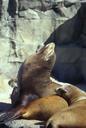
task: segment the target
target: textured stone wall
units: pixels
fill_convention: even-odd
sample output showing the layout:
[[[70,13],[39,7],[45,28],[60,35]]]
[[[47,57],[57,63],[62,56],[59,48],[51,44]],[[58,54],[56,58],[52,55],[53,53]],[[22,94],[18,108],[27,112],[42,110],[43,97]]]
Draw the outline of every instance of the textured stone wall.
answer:
[[[20,65],[24,60],[26,56],[31,54],[36,51],[37,47],[45,42],[50,35],[55,29],[56,28],[66,20],[74,16],[76,13],[79,6],[76,4],[66,8],[63,2],[56,1],[52,0],[52,1],[44,0],[43,2],[38,0],[37,1],[31,0],[1,0],[0,3],[0,73],[2,73],[11,78],[16,77],[17,73],[18,70]]]

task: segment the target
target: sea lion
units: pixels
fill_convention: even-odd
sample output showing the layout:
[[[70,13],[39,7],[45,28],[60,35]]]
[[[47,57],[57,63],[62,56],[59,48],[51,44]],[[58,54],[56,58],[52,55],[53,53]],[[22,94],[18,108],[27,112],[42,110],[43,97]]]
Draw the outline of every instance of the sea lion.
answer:
[[[42,97],[50,95],[56,94],[55,89],[61,85],[55,82],[51,82],[53,81],[51,80],[50,79],[51,72],[55,62],[56,57],[55,56],[55,50],[54,52],[55,44],[53,43],[51,43],[44,46],[36,53],[27,58],[21,66],[19,70],[18,77],[18,90],[14,89],[18,92],[16,95],[18,96],[16,100],[13,99],[12,101],[14,105],[15,106],[19,104],[19,105],[22,104],[20,105],[25,105],[27,104],[29,100],[29,96],[32,94],[39,96],[37,97]],[[15,95],[15,92],[14,90],[13,95]]]
[[[40,115],[41,113],[41,116],[43,119],[48,119],[49,116],[55,112],[58,108],[62,108],[67,106],[67,102],[62,99],[61,97],[57,96],[52,96],[48,98],[46,97],[48,96],[56,94],[55,90],[56,88],[61,86],[60,83],[59,83],[52,78],[50,78],[50,74],[54,64],[55,58],[55,54],[54,50],[55,46],[52,42],[51,44],[49,44],[40,49],[37,53],[33,55],[29,58],[23,63],[22,67],[19,72],[18,82],[19,90],[19,96],[17,97],[18,101],[14,108],[8,112],[6,112],[3,114],[1,114],[0,118],[1,122],[2,122],[14,119],[20,117],[29,119],[29,117],[33,117],[35,119],[39,117],[40,119],[40,116],[37,115]],[[31,93],[36,95],[40,97],[39,99],[35,101],[29,102],[28,97],[29,97]],[[41,99],[42,96],[45,99]],[[13,91],[14,95],[15,95],[15,90],[14,93]],[[54,105],[53,106],[53,107],[50,106]],[[28,114],[31,113],[31,115]],[[36,113],[37,116],[35,116]],[[45,114],[45,118],[44,116]]]
[[[36,119],[41,120],[45,121],[43,120],[48,120],[50,116],[51,117],[55,112],[57,112],[63,109],[63,108],[67,108],[68,107],[68,103],[61,97],[60,96],[52,95],[53,96],[48,96],[41,98],[35,100],[31,102],[24,107],[20,106],[16,107],[16,108],[9,111],[0,115],[0,123],[5,123],[9,121],[11,121],[20,117],[22,118],[29,119]]]
[[[54,114],[48,121],[47,124],[47,128],[61,128],[59,127],[64,128],[86,128],[86,92],[85,92],[78,88],[72,85],[66,85],[64,86],[63,86],[59,88],[56,89],[57,95],[61,96],[68,102],[69,106],[68,108],[62,110],[58,113]]]

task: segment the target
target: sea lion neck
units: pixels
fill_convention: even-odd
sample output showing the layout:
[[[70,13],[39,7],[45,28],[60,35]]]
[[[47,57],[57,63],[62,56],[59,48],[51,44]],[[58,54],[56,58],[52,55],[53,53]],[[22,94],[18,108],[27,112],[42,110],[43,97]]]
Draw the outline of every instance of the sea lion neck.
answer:
[[[50,82],[50,72],[44,72],[43,74],[43,71],[41,75],[40,73],[37,77],[37,78],[34,79],[33,77],[33,81],[36,85],[35,84],[35,88],[37,84],[37,88],[39,85],[39,88],[41,84],[41,88],[43,86],[48,86],[46,85],[50,84],[51,80]]]
[[[50,81],[50,77],[51,71],[45,68],[46,69],[42,69],[41,71],[41,69],[36,71],[32,73],[32,75],[27,78],[30,79],[31,78],[32,79],[31,83],[32,81],[35,82],[41,82],[41,84],[47,82],[45,81]]]
[[[35,73],[32,74],[32,75],[28,77],[24,77],[24,79],[22,79],[22,80],[21,90],[23,90],[23,92],[28,93],[28,90],[32,90],[30,91],[33,92],[39,95],[38,92],[40,93],[39,89],[40,90],[41,88],[41,90],[46,87],[51,83],[50,78],[50,72],[45,71],[47,72],[42,71],[41,72]]]
[[[46,75],[44,76],[41,78],[42,77],[38,77],[38,79],[35,79],[33,85],[31,82],[32,86],[32,92],[33,92],[40,97],[42,97],[45,93],[46,88],[50,86],[49,85],[53,82],[50,80],[50,76],[48,75],[47,77]],[[35,86],[34,87],[34,85],[35,85]]]

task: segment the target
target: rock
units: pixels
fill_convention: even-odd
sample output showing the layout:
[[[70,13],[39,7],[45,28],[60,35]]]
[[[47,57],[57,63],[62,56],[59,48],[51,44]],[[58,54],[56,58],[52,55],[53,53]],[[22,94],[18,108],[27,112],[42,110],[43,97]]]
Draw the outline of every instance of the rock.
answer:
[[[72,17],[76,12],[78,8],[77,8],[76,4],[71,6],[70,8],[69,6],[67,11],[66,7],[64,10],[64,2],[61,1],[63,0],[49,0],[41,2],[41,0],[34,1],[32,0],[1,0],[0,5],[0,29],[0,43],[1,41],[0,50],[0,70],[2,73],[10,78],[14,78],[17,76],[18,70],[21,64],[27,56],[33,54],[36,50],[38,46],[43,44],[54,30],[67,19]],[[64,12],[64,16],[61,16],[61,12],[63,14]],[[69,13],[66,12],[70,11],[69,12]],[[57,10],[59,9],[60,11]],[[56,12],[55,10],[56,8]]]
[[[10,79],[4,75],[1,74],[0,77],[0,111],[4,111],[5,109],[5,111],[11,108],[11,101],[10,96],[12,92],[13,88],[9,86],[9,81]]]
[[[10,96],[11,92],[12,93],[13,88],[9,86],[9,81],[10,79],[3,75],[0,75],[0,102],[10,103]],[[9,100],[5,101],[4,102],[5,97],[7,99],[9,99]],[[4,96],[4,97],[3,98],[3,96]]]
[[[18,6],[20,12],[21,11],[29,9],[27,8],[33,9],[37,9],[42,11],[46,11],[52,9],[54,5],[55,6],[58,6],[60,2],[64,1],[62,0],[50,0],[52,1],[48,0],[35,0],[37,1],[31,0],[19,0],[19,8]]]
[[[39,21],[40,17],[39,17],[37,12],[30,9],[29,9],[25,11],[20,11],[19,13],[19,17],[23,17],[24,19],[31,20],[32,19],[33,20],[38,19]]]
[[[0,125],[1,127],[6,128],[4,127],[9,128],[38,128],[42,127],[43,128],[44,126],[42,122],[37,120],[26,120],[22,119],[20,120],[15,120],[2,125]]]

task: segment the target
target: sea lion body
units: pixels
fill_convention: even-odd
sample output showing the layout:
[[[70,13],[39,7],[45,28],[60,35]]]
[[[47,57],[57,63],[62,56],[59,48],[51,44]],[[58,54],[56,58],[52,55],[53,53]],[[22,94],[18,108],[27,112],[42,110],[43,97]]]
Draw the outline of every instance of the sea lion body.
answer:
[[[19,71],[18,78],[18,91],[16,87],[14,92],[13,90],[13,95],[15,96],[17,91],[17,100],[14,100],[14,108],[8,112],[6,112],[0,116],[0,122],[3,122],[15,119],[19,117],[30,119],[32,118],[35,119],[41,119],[46,120],[53,114],[57,111],[64,108],[68,106],[66,101],[62,98],[59,96],[51,96],[56,94],[55,90],[57,89],[55,88],[62,86],[57,82],[53,80],[55,79],[50,79],[51,71],[53,67],[55,60],[55,54],[54,50],[55,46],[54,43],[52,43],[45,46],[39,50],[36,54],[32,55],[31,57],[26,59],[24,63],[22,65]],[[32,95],[36,95],[41,99],[32,99],[35,101],[30,101],[29,96],[30,98],[32,93]],[[51,97],[48,97],[49,96]]]
[[[72,85],[68,85],[66,86],[65,84],[65,86],[58,88],[57,88],[56,92],[57,90],[57,95],[61,96],[68,102],[69,106],[68,108],[64,109],[58,113],[54,114],[48,121],[47,124],[47,128],[58,128],[60,127],[65,128],[63,127],[72,128],[83,128],[81,127],[85,128],[86,126],[86,93],[80,89]]]
[[[55,91],[56,88],[60,86],[60,85],[56,83],[51,81],[50,78],[51,72],[55,62],[56,57],[55,56],[55,50],[54,52],[55,44],[53,43],[51,43],[41,48],[38,52],[27,58],[21,66],[19,70],[18,77],[18,89],[15,89],[15,91],[13,91],[13,93],[11,97],[12,97],[12,102],[14,106],[22,104],[23,105],[27,104],[30,98],[29,98],[31,94],[34,95],[32,94],[39,96],[37,97],[42,97],[51,95],[56,94]],[[17,95],[17,99],[15,101],[15,95]],[[17,93],[14,92],[18,91],[17,92]]]
[[[54,95],[50,96],[49,96],[37,99],[29,103],[25,106],[19,106],[5,113],[0,116],[0,123],[5,123],[5,122],[19,118],[19,117],[27,119],[36,119],[43,120],[47,120],[56,112],[58,112],[64,108],[67,108],[68,107],[68,103],[61,97]]]

